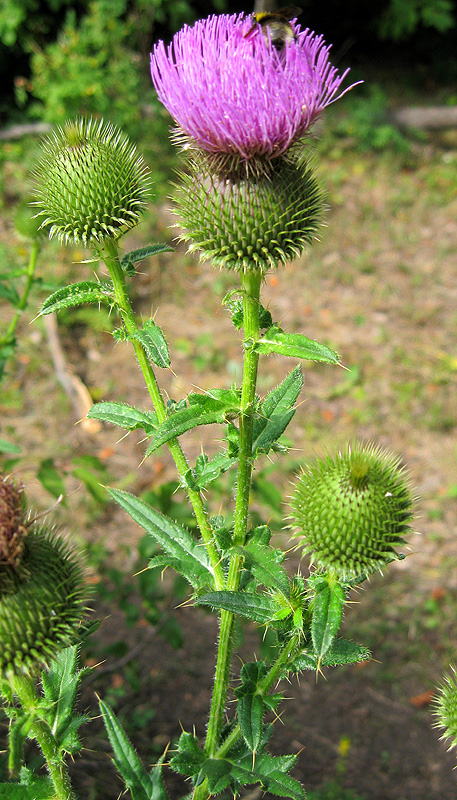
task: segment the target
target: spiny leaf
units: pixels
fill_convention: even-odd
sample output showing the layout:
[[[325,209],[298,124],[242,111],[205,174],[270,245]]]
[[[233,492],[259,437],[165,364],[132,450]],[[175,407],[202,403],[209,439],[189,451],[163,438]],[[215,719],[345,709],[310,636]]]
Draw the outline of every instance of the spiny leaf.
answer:
[[[151,318],[144,324],[142,329],[135,332],[132,337],[140,342],[150,360],[158,367],[165,368],[170,366],[170,359],[167,342],[163,333],[160,327],[156,325]]]
[[[96,282],[84,281],[79,283],[69,285],[57,290],[49,297],[44,302],[39,313],[41,316],[56,312],[66,308],[92,302],[114,304],[113,288],[111,283],[105,282]]]
[[[153,790],[152,777],[147,773],[134,749],[123,728],[117,719],[109,705],[100,699],[99,703],[105,726],[113,751],[115,765],[131,793],[133,800],[153,800]]]
[[[88,418],[97,419],[104,422],[111,423],[130,430],[138,429],[142,429],[149,434],[156,430],[158,422],[155,412],[145,412],[127,404],[114,402],[100,402],[93,405],[87,415]]]
[[[125,270],[126,274],[131,276],[135,274],[135,264],[149,257],[165,252],[173,252],[173,248],[165,244],[160,244],[149,245],[129,252],[124,255],[121,260],[121,267]]]
[[[252,452],[254,456],[259,452],[268,453],[273,445],[283,433],[295,413],[295,404],[303,385],[303,377],[301,367],[297,366],[285,379],[279,386],[269,393],[261,405],[259,412],[254,421],[253,432],[253,441]]]
[[[139,498],[121,490],[109,489],[110,494],[129,515],[136,522],[161,545],[165,552],[178,562],[186,563],[186,568],[198,577],[198,581],[203,585],[214,585],[212,571],[205,548],[195,540],[189,531],[156,510]]]
[[[218,591],[203,595],[195,601],[196,605],[206,605],[214,608],[223,609],[252,620],[260,624],[266,624],[273,619],[276,609],[276,605],[272,599],[266,595],[254,594],[241,591]]]
[[[324,655],[329,649],[337,633],[341,623],[342,613],[345,601],[345,594],[340,584],[327,582],[324,577],[317,588],[316,594],[313,600],[311,629],[314,652],[320,661]]]
[[[263,337],[254,344],[253,349],[260,354],[267,354],[275,353],[280,355],[308,360],[338,364],[340,359],[335,352],[326,346],[308,338],[301,334],[291,334],[285,333],[278,325],[274,325],[267,330]]]

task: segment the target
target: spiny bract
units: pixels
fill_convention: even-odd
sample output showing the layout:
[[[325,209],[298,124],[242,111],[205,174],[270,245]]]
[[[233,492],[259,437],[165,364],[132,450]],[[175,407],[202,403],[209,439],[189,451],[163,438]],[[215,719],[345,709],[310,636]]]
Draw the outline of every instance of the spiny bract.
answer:
[[[436,717],[435,727],[444,728],[441,739],[446,740],[450,740],[449,751],[457,746],[457,684],[456,671],[455,667],[451,665],[450,670],[444,677],[434,700],[434,713]]]
[[[182,176],[182,185],[175,197],[175,208],[182,231],[180,238],[189,243],[189,251],[200,251],[201,259],[212,259],[212,265],[240,271],[255,270],[265,272],[299,256],[316,235],[322,215],[322,196],[311,169],[302,158],[290,156],[276,158],[257,172],[243,165],[236,169],[230,161],[220,170],[218,160],[200,153],[194,153],[189,165],[189,172]]]
[[[41,156],[34,170],[35,187],[33,204],[38,209],[37,216],[42,218],[41,227],[47,231],[50,238],[56,236],[63,244],[98,244],[106,239],[117,239],[129,229],[138,224],[150,192],[150,175],[145,163],[125,134],[111,124],[91,119],[81,118],[58,127],[43,143]]]
[[[348,447],[346,451],[316,462],[304,470],[297,483],[291,499],[292,514],[295,530],[294,534],[305,554],[311,554],[311,561],[320,569],[333,571],[339,579],[348,581],[372,573],[391,561],[404,557],[395,549],[404,542],[403,536],[409,532],[413,500],[405,472],[400,466],[398,458],[377,447],[357,444],[354,448]]]

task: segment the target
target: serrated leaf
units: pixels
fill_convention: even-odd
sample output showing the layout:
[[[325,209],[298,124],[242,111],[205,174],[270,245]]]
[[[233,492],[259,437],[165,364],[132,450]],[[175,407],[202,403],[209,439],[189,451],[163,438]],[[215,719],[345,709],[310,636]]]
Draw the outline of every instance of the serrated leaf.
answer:
[[[371,656],[370,650],[349,640],[341,638],[335,638],[331,646],[321,659],[320,666],[334,667],[339,666],[358,663],[370,660]],[[304,650],[301,654],[299,654],[287,668],[288,671],[297,672],[305,669],[314,671],[318,669],[319,660],[313,652]]]
[[[142,429],[149,434],[155,430],[158,424],[155,412],[148,412],[142,411],[125,403],[107,402],[100,402],[93,405],[87,415],[87,417],[114,424],[129,430]]]
[[[225,472],[236,462],[236,458],[230,458],[227,452],[217,453],[211,460],[204,454],[198,457],[197,456],[196,467],[188,470],[182,478],[182,483],[188,488],[195,490],[200,490],[216,479]]]
[[[38,776],[29,769],[22,767],[20,771],[20,784],[4,783],[0,783],[0,800],[55,800],[55,789],[51,779],[46,776]]]
[[[100,699],[99,704],[105,726],[114,756],[114,762],[119,773],[130,790],[133,800],[151,800],[153,788],[152,779],[143,766],[127,735],[108,704]]]
[[[281,564],[284,559],[284,554],[282,551],[269,548],[250,540],[242,550],[249,556],[248,564],[253,574],[258,581],[268,588],[277,589],[288,598],[289,595],[289,580],[287,574]]]
[[[314,652],[319,662],[329,649],[340,627],[345,598],[344,592],[342,588],[338,583],[332,585],[324,579],[317,589],[313,600],[311,630]]]
[[[272,599],[266,595],[255,594],[239,591],[219,591],[206,594],[196,599],[195,604],[209,606],[214,608],[223,609],[261,624],[266,624],[273,619],[276,609],[276,605]]]
[[[251,751],[255,753],[258,751],[262,740],[262,721],[264,710],[264,705],[261,695],[257,694],[247,694],[239,699],[237,709],[240,728],[244,740]]]
[[[191,777],[197,775],[200,771],[201,767],[205,760],[205,754],[198,744],[198,739],[193,735],[184,731],[180,736],[177,745],[177,753],[170,760],[169,765],[175,771]]]
[[[76,715],[74,709],[77,693],[81,680],[91,671],[87,667],[78,671],[78,646],[74,645],[64,649],[53,659],[48,670],[42,670],[42,682],[47,721],[51,727],[58,746],[62,751],[72,754],[80,751],[80,744],[77,731],[80,726],[89,720],[88,715]]]
[[[213,581],[209,579],[209,575],[207,571],[195,571],[194,564],[182,559],[174,558],[169,555],[158,555],[150,559],[149,564],[149,569],[162,569],[169,567],[173,569],[184,577],[194,589],[199,590],[213,586]]]
[[[114,304],[113,288],[110,282],[95,282],[85,281],[78,283],[69,285],[55,291],[51,296],[46,299],[41,308],[39,315],[41,316],[56,312],[66,308],[93,302]]]
[[[222,792],[230,785],[231,779],[231,764],[228,760],[222,759],[207,759],[202,766],[201,770],[208,780],[208,786],[211,794],[216,795]]]
[[[252,452],[254,456],[259,452],[268,453],[272,446],[283,433],[295,413],[295,405],[303,385],[303,377],[301,367],[297,366],[285,379],[279,386],[269,393],[261,405],[259,412],[254,421],[253,432],[253,441]]]
[[[134,265],[139,262],[149,257],[165,252],[173,252],[173,248],[165,244],[156,244],[150,245],[129,252],[124,255],[121,260],[121,265],[128,275],[132,275],[135,274]]]
[[[186,564],[186,569],[196,576],[202,585],[214,585],[213,575],[205,548],[195,540],[189,531],[156,510],[139,498],[121,490],[109,489],[109,493],[113,498],[129,515],[135,521],[150,535],[154,538],[173,559]]]
[[[188,431],[198,426],[216,423],[226,423],[228,415],[238,413],[240,397],[239,392],[235,390],[213,390],[209,393],[204,395],[191,392],[188,397],[189,406],[173,413],[168,419],[159,426],[151,441],[146,453],[146,458],[159,447],[171,439],[176,438]]]
[[[143,326],[142,330],[138,330],[131,336],[140,342],[150,360],[157,366],[162,368],[166,368],[170,366],[170,359],[167,342],[161,328],[155,324],[153,320],[148,320]]]
[[[339,364],[339,358],[335,352],[326,346],[308,338],[302,334],[291,334],[285,333],[278,325],[274,325],[265,332],[264,336],[253,345],[254,352],[267,355],[273,353],[289,357],[302,358],[300,359]]]

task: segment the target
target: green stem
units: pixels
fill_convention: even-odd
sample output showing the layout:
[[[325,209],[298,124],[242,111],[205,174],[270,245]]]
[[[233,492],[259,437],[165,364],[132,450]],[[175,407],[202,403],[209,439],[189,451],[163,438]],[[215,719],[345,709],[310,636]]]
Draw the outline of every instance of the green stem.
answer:
[[[241,275],[243,293],[244,335],[246,347],[244,361],[239,423],[239,459],[237,479],[237,489],[234,520],[233,545],[242,546],[246,539],[252,468],[252,441],[258,361],[259,357],[251,345],[260,338],[259,319],[259,301],[262,276],[260,271],[251,271]],[[222,727],[228,687],[230,666],[233,648],[234,614],[223,610],[221,616],[217,659],[212,700],[208,724],[205,747],[208,757],[213,756],[218,746]],[[234,591],[238,589],[243,559],[242,555],[234,555],[231,559],[226,585],[227,591]],[[202,800],[204,791],[197,787],[193,800]]]
[[[298,635],[291,637],[286,646],[279,655],[276,661],[271,667],[267,674],[258,685],[258,693],[265,697],[275,683],[280,679],[285,666],[299,643],[300,639]],[[226,757],[232,747],[236,745],[241,736],[241,730],[239,725],[236,725],[220,747],[213,753],[213,758],[222,759]],[[207,778],[195,790],[193,796],[193,800],[207,800],[211,796],[209,792]]]
[[[37,258],[40,247],[38,241],[34,240],[31,247],[28,266],[26,276],[26,282],[23,293],[17,306],[16,311],[4,335],[0,339],[0,347],[11,342],[13,339],[16,326],[22,313],[26,307],[30,291],[33,284]]]
[[[34,719],[30,731],[32,735],[36,740],[44,757],[50,777],[54,785],[55,793],[55,800],[75,800],[66,766],[60,753],[54,736],[47,722],[41,719]],[[21,703],[23,709],[32,715],[36,712],[39,702],[33,680],[29,675],[16,676],[9,680],[11,687]]]
[[[124,324],[134,349],[141,369],[158,419],[161,424],[167,419],[167,410],[153,370],[142,346],[134,337],[138,328],[128,294],[124,272],[120,263],[117,243],[113,240],[107,240],[101,253],[111,277],[115,294],[117,307],[123,319]],[[224,577],[219,556],[214,543],[212,531],[200,493],[194,490],[188,489],[188,496],[194,512],[212,567],[215,580],[215,586],[218,591],[224,587]],[[188,463],[177,439],[170,439],[167,444],[180,476],[184,476],[188,469]]]

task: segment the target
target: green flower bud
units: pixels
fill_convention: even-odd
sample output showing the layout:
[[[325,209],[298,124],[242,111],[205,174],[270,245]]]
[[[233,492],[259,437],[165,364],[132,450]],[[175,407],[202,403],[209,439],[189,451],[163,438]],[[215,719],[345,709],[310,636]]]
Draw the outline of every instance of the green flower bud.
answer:
[[[86,594],[84,573],[79,560],[70,547],[54,532],[27,521],[21,493],[10,480],[0,479],[0,677],[33,672],[49,663],[59,651],[78,640],[78,630],[85,613],[85,600]]]
[[[264,272],[298,256],[313,239],[318,228],[322,212],[322,197],[310,167],[297,155],[290,154],[267,161],[257,168],[229,159],[224,163],[208,154],[194,152],[189,161],[189,173],[181,176],[182,183],[175,198],[175,207],[182,229],[181,239],[189,243],[189,251],[200,251],[201,259],[209,259],[217,266],[240,271],[257,270]]]
[[[390,562],[405,557],[395,549],[405,542],[403,536],[409,532],[413,501],[407,476],[397,457],[375,446],[358,445],[334,456],[318,460],[304,471],[297,482],[291,501],[292,517],[296,530],[294,535],[299,539],[304,554],[311,554],[311,561],[320,569],[332,571],[341,581],[350,581],[378,570]]]
[[[35,187],[35,199],[33,203],[38,209],[37,216],[42,217],[41,227],[46,229],[50,238],[56,236],[64,244],[82,243],[86,245],[99,243],[106,239],[117,239],[129,229],[138,224],[150,191],[150,177],[148,169],[135,147],[121,131],[111,124],[91,119],[78,119],[57,128],[44,142],[40,159],[34,171]]]
[[[457,683],[455,667],[451,665],[449,673],[445,674],[434,701],[434,713],[436,717],[435,727],[444,728],[441,738],[443,740],[450,740],[449,751],[453,748],[457,747]]]

